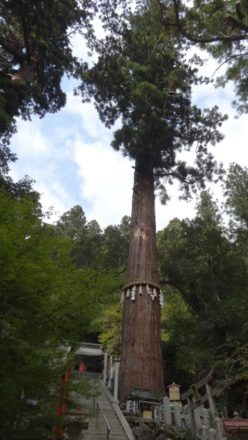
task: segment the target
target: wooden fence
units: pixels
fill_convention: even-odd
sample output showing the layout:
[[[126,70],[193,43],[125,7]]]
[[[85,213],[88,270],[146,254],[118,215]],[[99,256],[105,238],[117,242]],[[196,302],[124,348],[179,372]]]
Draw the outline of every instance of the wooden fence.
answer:
[[[227,440],[224,431],[223,419],[218,417],[213,397],[219,395],[219,390],[214,389],[210,386],[211,376],[207,376],[195,384],[186,392],[182,394],[180,402],[176,402],[170,401],[169,397],[164,397],[163,404],[153,403],[153,417],[156,419],[166,423],[166,424],[189,429],[196,438],[203,440]],[[112,393],[116,402],[118,402],[118,389],[119,359],[114,358],[105,351],[104,359],[103,382]],[[127,401],[127,412],[139,415],[134,401]]]
[[[209,408],[205,408],[201,405],[193,409],[192,409],[187,405],[182,406],[181,403],[177,403],[171,402],[169,398],[165,397],[163,400],[163,404],[164,420],[166,424],[175,426],[183,428],[187,428],[191,431],[193,435],[202,440],[226,440],[224,433],[224,429],[222,419],[218,417],[214,417]]]

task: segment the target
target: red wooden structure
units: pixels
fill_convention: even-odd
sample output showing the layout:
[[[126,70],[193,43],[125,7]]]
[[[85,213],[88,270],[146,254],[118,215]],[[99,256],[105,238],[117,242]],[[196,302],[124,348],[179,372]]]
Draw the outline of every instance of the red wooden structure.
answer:
[[[62,374],[60,381],[60,386],[59,401],[58,406],[56,409],[56,413],[57,423],[53,426],[52,440],[62,440],[64,437],[64,432],[63,427],[61,427],[60,421],[60,417],[64,414],[66,414],[68,409],[66,403],[67,384],[70,378],[71,374],[71,367],[67,368],[64,374]]]
[[[232,418],[234,419],[223,419],[223,421],[225,433],[228,439],[237,440],[247,440],[248,438],[248,419],[236,418]]]

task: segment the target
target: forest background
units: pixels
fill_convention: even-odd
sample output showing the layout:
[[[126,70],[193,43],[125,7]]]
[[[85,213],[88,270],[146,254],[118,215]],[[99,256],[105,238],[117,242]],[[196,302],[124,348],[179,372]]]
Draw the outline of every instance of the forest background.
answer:
[[[49,68],[44,79],[38,71],[40,81],[33,90],[14,89],[17,103],[12,110],[6,104],[6,93],[12,93],[6,71],[11,67],[12,76],[16,66],[2,42],[1,56],[6,65],[1,75],[2,140],[0,162],[1,177],[0,200],[1,329],[1,383],[0,410],[2,421],[1,438],[40,438],[49,436],[50,423],[44,423],[49,414],[53,419],[54,390],[63,367],[61,343],[76,347],[80,339],[99,339],[111,352],[118,353],[120,341],[120,313],[119,296],[125,277],[129,237],[129,217],[124,217],[119,225],[111,225],[102,230],[96,220],[88,221],[82,207],[75,205],[52,224],[48,223],[42,212],[39,195],[33,188],[31,182],[27,177],[15,183],[9,175],[9,166],[15,158],[6,141],[14,130],[13,117],[58,110],[64,102],[59,86],[63,74],[77,67],[66,52],[64,42],[61,50],[65,55],[59,78],[53,78],[56,94],[52,86],[46,90],[47,101],[43,94]],[[165,305],[162,311],[162,340],[167,384],[175,381],[185,388],[211,369],[217,372],[219,381],[226,389],[219,404],[227,406],[230,413],[235,409],[247,417],[247,321],[248,301],[247,297],[248,187],[248,169],[233,163],[223,180],[224,198],[221,209],[207,190],[201,192],[195,216],[191,219],[173,219],[157,236],[161,281],[165,296]],[[21,397],[23,390],[27,398],[40,399],[40,410],[33,415],[33,423],[26,428],[22,417],[31,411]],[[7,22],[1,21],[6,37],[11,36],[8,12],[12,2],[3,2],[2,14]],[[85,23],[92,18],[90,13],[85,18],[85,8],[83,16],[79,17]],[[89,40],[92,32],[90,24],[86,26]],[[30,37],[32,42],[38,40],[36,35]],[[246,101],[245,93],[238,102]],[[16,30],[20,19],[17,13]],[[246,68],[246,61],[238,69]],[[243,106],[239,111],[247,111]],[[240,72],[238,79],[243,78]]]

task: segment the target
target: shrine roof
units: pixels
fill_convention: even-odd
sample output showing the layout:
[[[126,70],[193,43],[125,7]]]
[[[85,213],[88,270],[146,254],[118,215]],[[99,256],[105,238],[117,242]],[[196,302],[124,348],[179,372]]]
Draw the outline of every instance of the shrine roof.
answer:
[[[160,401],[160,398],[156,395],[149,389],[141,388],[133,388],[129,396],[130,399],[133,400],[137,400],[156,401]]]

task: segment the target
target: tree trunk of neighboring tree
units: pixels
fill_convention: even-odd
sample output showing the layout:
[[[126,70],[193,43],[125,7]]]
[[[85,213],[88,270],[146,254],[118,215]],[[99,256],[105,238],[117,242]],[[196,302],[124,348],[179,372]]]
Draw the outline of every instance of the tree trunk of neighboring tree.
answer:
[[[136,162],[135,171],[132,207],[131,232],[128,267],[128,285],[123,288],[123,320],[120,383],[120,395],[121,401],[126,400],[133,387],[148,388],[155,393],[163,392],[164,388],[162,361],[160,342],[160,297],[156,242],[153,165],[149,159],[143,156]]]

